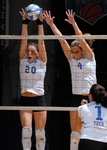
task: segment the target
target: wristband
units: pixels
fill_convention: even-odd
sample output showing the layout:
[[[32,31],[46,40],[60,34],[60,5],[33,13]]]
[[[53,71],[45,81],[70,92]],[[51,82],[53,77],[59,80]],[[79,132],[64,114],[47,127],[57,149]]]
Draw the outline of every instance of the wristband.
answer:
[[[82,34],[81,30],[79,33],[75,34],[76,35],[82,35]]]
[[[22,39],[22,41],[26,41],[28,39]]]
[[[43,21],[41,21],[38,19],[36,20],[37,24],[38,25],[42,25],[43,23]]]
[[[23,20],[22,24],[23,23],[24,24],[28,24],[30,20],[29,19]]]

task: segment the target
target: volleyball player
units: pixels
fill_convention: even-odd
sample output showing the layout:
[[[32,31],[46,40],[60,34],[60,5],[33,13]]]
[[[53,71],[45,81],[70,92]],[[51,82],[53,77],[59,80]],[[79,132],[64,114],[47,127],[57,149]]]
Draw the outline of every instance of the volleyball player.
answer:
[[[81,119],[82,123],[82,127],[80,140],[79,145],[79,150],[107,150],[107,92],[104,87],[98,84],[95,84],[91,87],[89,95],[89,99],[90,103],[83,105],[78,107],[78,113]]]
[[[81,103],[82,99],[86,99],[88,100],[89,91],[92,85],[96,83],[96,63],[94,55],[92,48],[93,40],[87,40],[81,39],[75,40],[71,43],[71,47],[65,39],[59,39],[62,49],[65,55],[69,62],[71,71],[72,85],[72,92],[73,94],[71,104],[72,107],[77,107],[81,105]],[[80,136],[81,124],[79,124],[80,120],[77,119],[80,117],[77,117],[77,111],[71,111],[70,114],[70,119],[71,129],[70,150],[77,150]],[[48,13],[47,10],[44,14],[44,18],[47,24],[48,24],[55,35],[59,35],[62,36],[62,34],[58,29],[54,23],[53,21],[55,17],[51,17],[51,12],[49,11]],[[66,12],[67,17],[69,18],[64,20],[66,21],[73,26],[74,30],[76,35],[82,35],[82,33],[77,25],[77,24],[74,19],[75,12],[74,14],[73,11],[68,10]]]
[[[20,50],[20,68],[21,88],[21,101],[20,99],[21,106],[45,106],[44,93],[44,80],[46,69],[46,63],[47,59],[45,47],[44,40],[40,39],[38,41],[38,45],[34,43],[29,43],[27,46],[27,41],[26,39],[22,39],[21,41]],[[45,128],[47,112],[45,111],[40,111],[24,110],[20,110],[20,118],[22,126],[22,140],[23,150],[31,150],[31,146],[32,126],[32,119],[34,116],[35,127],[36,145],[36,149],[39,150],[44,150],[45,146]],[[23,8],[20,12],[23,21],[21,35],[28,35],[28,24],[29,20],[26,17],[24,9]],[[38,35],[42,35],[44,34],[43,25],[43,12],[41,8],[41,14],[38,20],[37,19],[38,29]]]

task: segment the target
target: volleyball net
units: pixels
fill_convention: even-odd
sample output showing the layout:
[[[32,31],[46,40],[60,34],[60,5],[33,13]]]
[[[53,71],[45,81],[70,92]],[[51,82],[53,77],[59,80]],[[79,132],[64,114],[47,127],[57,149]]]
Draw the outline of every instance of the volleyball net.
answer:
[[[67,84],[68,82],[66,75],[68,74],[62,74],[66,72],[66,70],[61,72],[63,77],[63,78],[60,79],[60,74],[59,76],[58,70],[55,70],[57,74],[57,81],[61,83],[64,79],[64,82],[63,87],[57,87],[57,84],[52,85],[49,85],[48,89],[50,88],[55,90],[55,91],[59,90],[59,94],[63,96],[56,95],[58,96],[55,96],[61,101],[62,97],[64,97],[65,101],[62,105],[56,105],[54,106],[50,104],[50,106],[46,105],[46,107],[34,107],[18,106],[14,106],[16,105],[12,104],[14,98],[19,100],[20,94],[20,81],[19,74],[18,69],[19,71],[19,66],[15,64],[17,63],[18,64],[19,62],[18,55],[20,44],[21,39],[25,39],[34,41],[40,39],[44,39],[46,43],[48,41],[55,41],[59,39],[65,39],[69,41],[71,41],[77,39],[92,39],[96,41],[95,48],[93,45],[96,60],[97,64],[96,72],[97,76],[97,82],[105,87],[106,87],[107,83],[107,78],[106,80],[107,74],[106,67],[107,52],[105,48],[107,40],[107,35],[80,35],[82,36],[74,35],[64,35],[60,36],[56,35],[31,35],[27,36],[15,35],[0,35],[0,42],[5,41],[7,46],[3,49],[0,52],[2,60],[1,59],[2,65],[2,84],[1,103],[0,110],[38,110],[57,111],[76,111],[78,107],[69,107],[69,104],[71,95],[70,93],[69,86],[65,85],[67,80]],[[63,62],[63,57],[57,56],[60,59],[60,63]],[[63,71],[66,67],[66,62],[62,67]],[[53,50],[51,51],[52,50],[48,51],[47,50],[47,54],[49,52],[49,56]],[[50,97],[46,96],[47,99],[46,102],[49,101]],[[68,104],[64,106],[65,102],[65,105],[68,98],[69,100]],[[12,50],[13,47],[13,51],[9,51],[9,47],[10,46]],[[8,52],[4,53],[7,48],[8,46]],[[17,50],[15,51],[14,52],[15,47],[15,45]],[[48,91],[46,89],[47,94],[45,95],[48,95]],[[55,67],[58,65],[54,63]],[[57,66],[60,68],[61,64]],[[50,44],[49,50],[50,48],[51,47],[53,49]],[[47,48],[47,47],[48,43],[46,46],[46,50]],[[57,55],[51,55],[53,56],[51,57],[55,56]],[[12,42],[14,42],[13,46]],[[52,71],[52,67],[51,65],[51,69]],[[53,71],[51,73],[55,71],[53,69]],[[50,79],[48,80],[51,80],[51,76]],[[53,63],[50,64],[53,65]],[[56,83],[55,79],[53,82],[55,81]],[[50,62],[50,57],[49,60]],[[65,96],[64,94],[65,91]]]

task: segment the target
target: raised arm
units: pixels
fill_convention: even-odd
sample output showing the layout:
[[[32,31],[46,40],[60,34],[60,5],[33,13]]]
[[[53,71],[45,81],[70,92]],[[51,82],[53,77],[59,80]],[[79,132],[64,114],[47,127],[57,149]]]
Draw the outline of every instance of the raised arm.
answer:
[[[52,31],[55,35],[59,35],[62,36],[62,34],[58,29],[54,23],[53,21],[55,17],[51,17],[51,12],[49,11],[48,13],[47,10],[44,14],[44,18],[46,22],[50,27]],[[65,39],[58,39],[62,48],[63,51],[68,60],[70,59],[71,54],[70,47],[68,43]]]
[[[69,18],[64,20],[67,21],[70,25],[71,23],[73,27],[75,32],[75,35],[82,35],[82,33],[77,24],[75,21],[74,17],[75,13],[74,14],[72,10],[70,11],[69,9],[67,12],[66,10],[66,13],[67,17]],[[79,39],[79,42],[83,50],[85,55],[90,58],[93,58],[94,56],[94,54],[92,50],[85,40],[83,39]]]
[[[39,39],[38,42],[39,56],[43,62],[46,62],[47,60],[46,50],[44,40],[43,39]],[[41,14],[38,20],[37,19],[38,29],[38,35],[44,35],[43,22],[43,11],[41,7]]]
[[[24,10],[22,7],[22,11],[18,12],[21,14],[23,22],[22,24],[22,28],[21,35],[28,35],[28,30],[27,32],[28,24],[29,20],[26,18],[26,15]],[[27,46],[27,39],[23,39],[21,40],[20,49],[19,56],[21,60],[24,56],[25,58]]]

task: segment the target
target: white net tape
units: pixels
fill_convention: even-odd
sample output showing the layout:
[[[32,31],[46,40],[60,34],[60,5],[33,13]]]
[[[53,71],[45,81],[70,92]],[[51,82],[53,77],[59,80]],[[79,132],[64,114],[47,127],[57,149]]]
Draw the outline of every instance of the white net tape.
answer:
[[[72,35],[74,36],[64,35],[61,36],[57,35],[33,35],[25,36],[21,35],[23,36],[19,35],[0,35],[0,39],[12,39],[10,40],[15,39],[13,40],[20,39],[35,39],[33,40],[38,39],[43,39],[47,40],[58,39],[107,39],[107,35],[80,35],[82,36],[78,35]]]
[[[0,110],[41,110],[54,111],[77,111],[77,107],[34,107],[20,106],[0,106]]]

